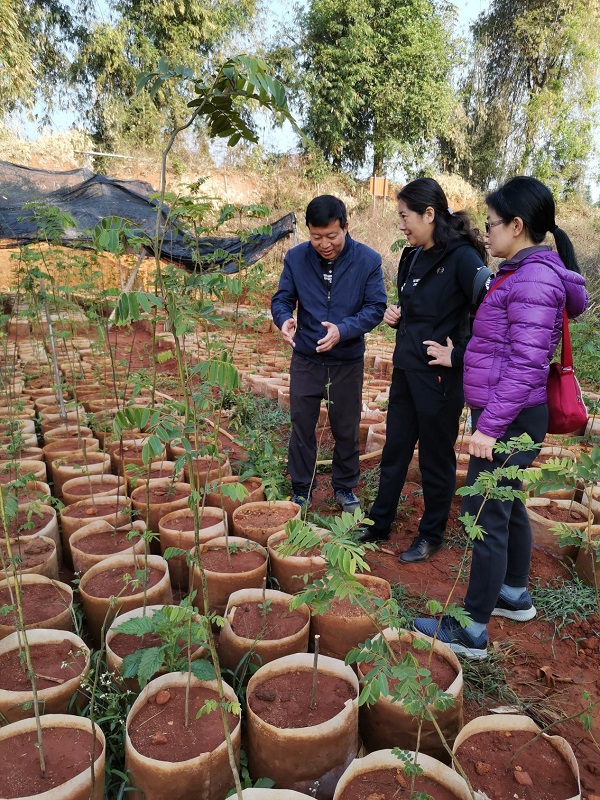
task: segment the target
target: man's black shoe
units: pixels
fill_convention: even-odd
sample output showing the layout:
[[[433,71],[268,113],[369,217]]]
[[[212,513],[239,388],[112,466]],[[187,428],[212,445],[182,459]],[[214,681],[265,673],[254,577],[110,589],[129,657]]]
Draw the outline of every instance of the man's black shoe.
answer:
[[[374,543],[389,540],[390,533],[376,529],[372,526],[363,525],[358,528],[358,542],[362,544],[369,543]]]
[[[400,555],[399,560],[403,563],[415,563],[425,561],[441,549],[442,544],[434,545],[421,536],[417,536],[413,541],[410,547]]]

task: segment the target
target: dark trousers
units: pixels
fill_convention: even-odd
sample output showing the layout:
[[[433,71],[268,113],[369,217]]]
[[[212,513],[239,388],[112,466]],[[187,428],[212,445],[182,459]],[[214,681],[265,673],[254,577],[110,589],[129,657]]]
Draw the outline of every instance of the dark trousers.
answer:
[[[362,359],[358,362],[332,366],[316,363],[293,353],[290,367],[290,405],[292,429],[288,453],[288,467],[295,494],[307,496],[314,485],[315,466],[317,458],[316,427],[319,419],[320,405],[323,399],[327,401],[330,426],[335,442],[332,463],[332,489],[352,489],[357,485],[360,477],[359,458],[359,426],[361,410],[364,363]]]
[[[484,504],[482,496],[463,497],[462,511],[476,516],[479,512],[478,522],[484,530],[484,538],[474,542],[469,583],[464,605],[473,620],[479,623],[487,624],[497,601],[502,583],[514,587],[526,587],[528,582],[532,549],[532,533],[525,505],[519,500],[487,500]],[[505,442],[526,432],[537,443],[542,443],[547,430],[548,420],[547,406],[544,404],[524,409],[510,425],[500,440]],[[514,464],[524,468],[530,466],[539,451],[539,447],[512,454],[507,462],[507,454],[493,453],[493,462],[471,456],[465,485],[472,485],[481,471],[489,471],[505,465]],[[521,490],[522,481],[502,479],[499,484]],[[474,430],[483,409],[473,409],[472,416]]]
[[[378,493],[369,515],[378,531],[388,531],[396,516],[397,507],[415,445],[419,440],[419,458],[425,509],[419,525],[419,533],[432,544],[441,544],[456,486],[456,458],[454,447],[458,433],[460,415],[464,404],[462,385],[462,371],[442,368],[428,372],[410,372],[394,367],[390,391],[386,430],[386,439],[381,461],[381,475]]]

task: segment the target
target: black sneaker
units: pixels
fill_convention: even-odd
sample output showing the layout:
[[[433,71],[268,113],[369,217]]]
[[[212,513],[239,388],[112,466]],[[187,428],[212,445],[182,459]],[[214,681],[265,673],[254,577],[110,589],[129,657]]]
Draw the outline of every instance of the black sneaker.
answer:
[[[488,635],[485,630],[477,639],[470,635],[466,629],[462,628],[459,622],[452,617],[444,616],[440,620],[428,618],[414,619],[413,626],[416,630],[449,646],[452,651],[472,660],[484,660],[487,656]]]
[[[363,525],[357,528],[358,537],[357,538],[358,542],[362,544],[367,543],[374,543],[389,540],[390,535],[390,531],[383,531],[376,528],[373,526]]]
[[[441,549],[442,545],[441,543],[437,545],[432,544],[423,537],[419,535],[413,541],[410,547],[399,556],[400,563],[413,563],[422,562],[427,560]]]
[[[353,514],[356,509],[360,508],[360,502],[358,498],[351,489],[337,489],[334,493],[334,499],[341,507],[343,511]]]
[[[526,589],[515,602],[506,599],[500,594],[496,602],[496,605],[492,612],[493,616],[504,617],[513,620],[523,622],[533,619],[536,615],[536,610],[529,592]]]

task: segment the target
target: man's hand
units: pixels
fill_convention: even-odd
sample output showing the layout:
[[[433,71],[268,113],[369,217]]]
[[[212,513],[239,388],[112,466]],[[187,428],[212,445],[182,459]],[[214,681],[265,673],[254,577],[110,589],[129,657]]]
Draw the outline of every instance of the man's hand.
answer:
[[[326,321],[321,323],[327,330],[326,336],[319,340],[318,339],[316,352],[326,352],[332,349],[340,340],[340,334],[337,325]]]
[[[452,367],[451,355],[453,348],[453,341],[447,336],[446,345],[440,345],[438,342],[430,340],[426,340],[422,343],[427,346],[427,355],[433,359],[429,363],[430,366],[437,366]]]
[[[286,342],[293,347],[295,347],[294,337],[296,330],[296,320],[293,318],[288,318],[283,324],[281,328],[281,332],[283,337]]]
[[[493,460],[492,450],[497,440],[476,430],[472,435],[469,444],[469,454],[480,458],[484,458],[491,461]]]
[[[400,308],[396,305],[390,305],[386,310],[383,319],[384,322],[391,327],[395,328],[397,327],[401,317],[401,313]]]

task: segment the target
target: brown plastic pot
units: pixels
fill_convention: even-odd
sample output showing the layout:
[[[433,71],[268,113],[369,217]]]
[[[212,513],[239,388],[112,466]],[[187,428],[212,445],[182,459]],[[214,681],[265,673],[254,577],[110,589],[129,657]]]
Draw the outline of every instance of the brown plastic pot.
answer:
[[[361,706],[359,713],[359,725],[361,737],[365,747],[369,752],[396,747],[407,750],[415,750],[418,745],[420,752],[442,761],[446,761],[448,756],[434,724],[429,720],[424,718],[420,726],[418,717],[407,712],[403,703],[393,699],[390,695],[382,694],[374,704]],[[449,664],[457,674],[454,680],[449,686],[438,686],[439,690],[453,698],[453,704],[444,711],[434,711],[436,723],[450,747],[462,726],[463,710],[463,678],[461,666],[457,657],[447,645],[416,632],[387,629],[382,634],[390,642],[401,641],[410,646],[411,642],[416,639],[430,642],[435,653]],[[359,674],[366,674],[370,668],[369,663],[359,664]],[[379,633],[374,639],[380,639]]]
[[[58,579],[59,575],[57,551],[55,540],[44,536],[35,535],[31,536],[21,536],[10,541],[13,558],[22,557],[39,545],[46,548],[40,555],[39,563],[33,565],[29,567],[23,567],[22,562],[16,567],[17,574],[37,574],[53,579]],[[0,570],[0,577],[14,577],[15,570],[12,565],[8,565],[6,570]]]
[[[501,714],[494,714],[477,717],[466,724],[458,734],[451,751],[456,755],[460,747],[472,736],[479,733],[491,731],[499,731],[505,733],[513,731],[524,731],[537,735],[541,730],[531,718],[523,715]],[[550,736],[546,734],[540,734],[544,739],[551,744],[572,772],[579,789],[578,793],[563,800],[581,800],[581,790],[578,765],[570,745],[565,739],[559,736]],[[493,754],[483,752],[481,761],[485,761],[487,757],[492,758]],[[476,775],[470,777],[473,788],[477,790],[476,781]]]
[[[46,463],[50,464],[54,460],[63,458],[67,459],[73,457],[85,455],[99,450],[99,443],[97,439],[92,437],[87,437],[80,439],[75,438],[61,439],[56,439],[44,445],[42,449]]]
[[[171,673],[154,679],[144,688],[129,712],[126,723],[125,760],[126,769],[133,774],[132,784],[137,790],[130,794],[132,800],[164,800],[166,787],[168,787],[168,796],[174,800],[222,800],[234,783],[225,741],[210,752],[200,754],[195,758],[179,762],[159,761],[143,755],[134,748],[129,732],[136,715],[143,706],[160,691],[174,686],[185,687],[189,679],[191,687],[207,687],[217,691],[217,681],[201,681],[184,673]],[[239,721],[230,732],[236,761],[238,763],[241,744],[241,725]],[[223,682],[223,688],[226,700],[230,702],[238,701],[232,688]]]
[[[122,554],[143,555],[146,551],[146,542],[142,536],[146,528],[145,524],[141,521],[135,521],[115,529],[112,525],[105,520],[94,520],[72,534],[70,540],[70,544],[74,570],[81,575],[85,574],[91,567],[113,556]],[[117,547],[115,542],[115,548],[106,553],[106,548],[101,548],[102,552],[90,550],[90,541],[99,534],[108,533],[128,533],[132,531],[136,532],[126,547]],[[88,540],[87,546],[83,546],[84,540]]]
[[[65,782],[49,790],[22,798],[20,800],[103,800],[105,783],[105,738],[100,727],[86,718],[65,714],[47,714],[40,718],[43,737],[46,730],[61,728],[73,729],[90,734],[95,731],[96,743],[93,771],[94,777],[93,791],[91,776],[92,771],[89,764],[84,771]],[[35,720],[28,719],[15,722],[0,729],[0,741],[8,741],[17,736],[26,735],[32,738],[36,737],[36,725]],[[14,747],[14,769],[19,771],[20,765],[21,749]],[[4,800],[3,793],[0,788],[0,800]]]
[[[181,482],[174,482],[169,479],[163,479],[159,481],[152,481],[145,485],[139,486],[131,492],[131,500],[132,506],[138,517],[146,523],[149,530],[155,532],[159,532],[159,522],[165,515],[177,510],[187,508],[192,489],[189,484]]]
[[[228,457],[222,454],[215,456],[199,456],[193,460],[193,469],[195,489],[205,489],[208,485],[225,477],[231,476],[232,472],[230,463]],[[189,465],[186,460],[184,467],[184,474],[186,482],[191,482]]]
[[[106,450],[111,455],[112,469],[114,474],[126,474],[126,467],[130,464],[139,467],[144,467],[142,452],[144,445],[147,441],[148,437],[138,438],[125,439],[113,442],[107,445]],[[150,461],[160,461],[165,459],[165,452],[163,447],[163,453],[152,457]]]
[[[121,674],[123,660],[111,647],[111,643],[117,634],[116,628],[128,620],[148,615],[152,616],[156,610],[165,608],[165,605],[157,604],[134,609],[118,615],[113,621],[106,635],[106,659],[109,672]],[[200,646],[195,649],[191,654],[191,662],[206,657],[207,651],[204,647]],[[139,694],[140,688],[137,679],[123,679],[126,687]],[[162,674],[166,673],[164,669],[160,673]]]
[[[43,503],[33,502],[19,504],[17,516],[9,527],[10,536],[30,536],[35,535],[44,536],[52,540],[56,545],[59,564],[61,560],[61,547],[56,510],[51,506]],[[46,516],[48,518],[47,522],[43,523]],[[1,524],[0,531],[4,531]]]
[[[161,553],[173,547],[189,551],[195,547],[194,518],[194,512],[188,508],[183,508],[171,512],[162,517],[158,525]],[[205,507],[199,510],[201,528],[198,535],[200,545],[221,536],[226,533],[223,513],[222,509]],[[169,564],[172,586],[187,589],[189,585],[189,577],[190,569],[183,554],[169,558]],[[178,530],[181,526],[185,530]]]
[[[27,622],[27,616],[25,627],[28,631],[41,628],[73,631],[73,617],[72,613],[73,591],[70,586],[62,582],[39,575],[27,574],[19,578],[23,595],[27,594],[32,587],[41,586],[50,591],[51,596],[60,598],[60,611],[44,617],[34,622]],[[8,623],[6,617],[0,617],[0,640],[14,632],[15,626]],[[0,581],[0,591],[10,586],[14,595],[14,578],[10,578]]]
[[[139,468],[133,465],[127,467],[125,471],[125,477],[127,484],[127,489],[128,493],[145,484],[147,480],[151,481],[155,480],[168,479],[180,483],[183,479],[183,469],[175,470],[176,465],[174,461],[162,460],[152,462]]]
[[[295,609],[305,616],[305,624],[298,632],[278,639],[266,638],[246,638],[235,633],[232,627],[235,614],[239,613],[239,606],[244,603],[263,603],[263,589],[241,589],[230,594],[225,613],[225,621],[219,635],[219,660],[221,665],[230,670],[234,671],[240,662],[247,654],[252,653],[251,662],[259,666],[270,662],[281,657],[295,653],[306,653],[308,648],[310,625],[310,609],[304,604]],[[289,605],[293,598],[290,594],[268,589],[264,593],[267,603]]]
[[[299,519],[301,515],[301,509],[299,505],[290,501],[265,501],[244,504],[233,512],[233,532],[235,536],[245,537],[266,547],[269,537],[274,533],[283,530],[285,523],[291,519]]]
[[[104,473],[85,476],[83,475],[66,481],[62,486],[62,499],[66,506],[92,497],[124,495],[125,497],[126,491],[125,483],[122,476],[116,476],[109,473]],[[110,458],[107,457],[110,463]]]
[[[90,632],[95,642],[99,643],[101,639],[101,630],[106,620],[106,629],[110,626],[112,620],[120,612],[153,604],[169,604],[173,601],[167,561],[158,556],[146,556],[116,555],[108,558],[90,568],[81,579],[79,589]],[[148,567],[162,572],[162,576],[157,584],[148,588],[144,596],[143,588],[139,587],[134,594],[117,597],[97,597],[90,594],[87,590],[91,579],[105,571],[114,570],[122,570],[123,574],[145,569],[146,557]]]
[[[49,469],[54,488],[54,495],[60,499],[62,495],[62,490],[65,483],[71,480],[89,475],[101,475],[110,473],[110,458],[107,454],[99,452],[79,452],[74,454],[59,457],[49,462]],[[86,499],[80,496],[77,500]]]
[[[72,425],[61,425],[44,432],[44,444],[49,444],[53,441],[60,440],[82,438],[94,438],[93,432],[89,427]]]
[[[563,523],[570,528],[581,531],[587,529],[589,512],[586,507],[574,501],[559,499],[552,499],[540,497],[527,498],[526,507],[532,531],[534,547],[563,560],[568,558],[574,561],[577,557],[578,549],[575,545],[560,547],[558,543],[558,535],[551,530],[556,526],[556,522],[537,513],[536,509],[546,507],[554,503],[561,509],[568,509],[576,511],[584,516],[584,520]]]
[[[66,672],[62,683],[37,691],[41,712],[45,714],[67,714],[73,695],[77,694],[81,706],[86,699],[81,690],[81,683],[90,670],[90,651],[81,638],[72,632],[46,629],[28,630],[27,639],[29,646],[51,645],[60,643],[66,639],[72,644],[71,651],[86,653],[86,660],[83,668],[74,675],[72,670]],[[13,691],[0,688],[0,712],[9,723],[34,717],[33,691]],[[0,642],[0,656],[20,648],[20,635],[15,632]]]
[[[45,463],[43,461],[21,460],[17,459],[15,460],[6,460],[0,461],[0,484],[4,485],[8,483],[16,480],[29,474],[33,474],[33,480],[47,482],[47,472]]]
[[[114,497],[108,496],[101,496],[77,502],[63,508],[60,513],[62,532],[62,539],[66,558],[70,550],[69,541],[71,534],[96,519],[102,519],[108,522],[116,528],[129,523],[131,514],[130,499],[118,495]]]
[[[233,530],[233,513],[240,506],[250,502],[264,501],[264,487],[259,477],[250,477],[243,482],[250,485],[247,489],[247,495],[241,500],[235,500],[225,495],[219,487],[239,483],[239,476],[229,476],[223,478],[217,482],[217,485],[211,485],[206,489],[210,489],[205,497],[205,505],[223,509],[227,515],[228,521],[229,529]]]
[[[353,781],[372,772],[383,770],[391,770],[404,772],[404,762],[389,749],[383,749],[371,753],[362,758],[354,759],[342,776],[337,784],[333,800],[338,800]],[[458,800],[472,800],[472,796],[467,784],[460,776],[449,767],[422,752],[416,754],[409,750],[407,754],[409,763],[417,763],[421,768],[423,776],[431,779],[449,792]],[[374,797],[380,797],[374,785]],[[363,781],[368,779],[364,777]]]
[[[312,555],[306,556],[294,555],[283,558],[278,552],[280,545],[287,540],[287,535],[284,530],[270,535],[267,543],[270,566],[270,574],[276,579],[281,590],[290,594],[296,594],[303,590],[307,584],[324,575],[326,571],[326,561],[321,555]],[[324,539],[330,532],[322,528],[319,532]],[[306,583],[302,576],[307,576]]]
[[[264,560],[262,564],[254,568],[238,572],[221,572],[205,569],[209,601],[209,610],[217,614],[223,614],[228,600],[232,592],[247,588],[261,588],[267,572],[268,555],[266,549],[255,543],[249,542],[243,538],[230,536],[214,538],[200,547],[202,555],[209,550],[216,549],[224,550],[227,546],[257,552]],[[197,591],[194,605],[204,614],[201,578],[199,569],[196,564],[193,568],[192,589]],[[195,557],[193,548],[190,556]]]
[[[311,641],[317,633],[320,637],[320,652],[325,655],[344,660],[348,652],[378,632],[371,618],[365,613],[354,615],[347,614],[343,611],[338,613],[332,610],[311,617]],[[387,580],[369,575],[358,575],[357,580],[365,586],[366,595],[362,599],[362,603],[368,602],[367,593],[377,591],[388,600],[391,596],[391,587]]]
[[[336,659],[319,656],[317,672],[330,674],[344,679],[355,689],[356,699],[346,701],[344,708],[337,715],[323,723],[311,727],[279,728],[264,721],[252,709],[249,701],[247,709],[247,748],[250,775],[254,779],[264,776],[270,777],[278,788],[286,788],[308,793],[321,800],[332,797],[337,782],[342,774],[356,756],[358,749],[358,681],[352,669]],[[314,658],[313,654],[296,654],[283,657],[261,667],[250,679],[247,690],[248,699],[268,679],[277,675],[286,675],[295,670],[312,671]]]

